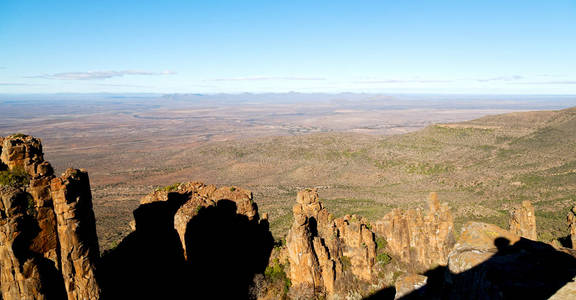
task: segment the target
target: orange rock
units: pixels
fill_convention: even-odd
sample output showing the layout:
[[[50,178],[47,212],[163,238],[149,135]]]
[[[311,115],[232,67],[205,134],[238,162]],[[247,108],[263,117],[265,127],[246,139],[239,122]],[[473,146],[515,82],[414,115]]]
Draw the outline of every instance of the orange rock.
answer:
[[[524,201],[519,205],[515,206],[511,212],[510,227],[510,231],[515,234],[522,237],[533,240],[537,240],[536,220],[535,216],[534,209],[530,201]]]
[[[425,276],[411,273],[407,273],[402,275],[396,280],[395,285],[396,292],[395,299],[400,299],[405,296],[425,286],[428,278]]]
[[[324,295],[332,296],[345,291],[347,282],[344,278],[346,272],[362,281],[369,282],[374,279],[373,269],[376,253],[376,245],[373,234],[368,228],[366,221],[355,216],[347,216],[336,219],[324,208],[315,189],[309,189],[298,192],[297,203],[293,206],[294,221],[286,239],[286,245],[290,267],[289,276],[292,283],[292,290],[304,295]]]
[[[509,244],[513,244],[520,240],[520,237],[495,225],[478,222],[469,222],[464,225],[461,235],[448,257],[448,264],[449,268],[452,273],[460,273],[470,269],[486,260],[496,253],[498,249],[496,241],[500,238],[507,240]]]
[[[573,207],[569,213],[567,218],[570,230],[570,235],[571,239],[572,249],[576,249],[576,207]]]
[[[61,177],[53,179],[51,183],[51,189],[57,221],[58,236],[60,248],[62,274],[69,299],[98,299],[100,295],[100,289],[96,281],[95,272],[95,265],[99,255],[98,238],[96,232],[96,223],[94,213],[92,209],[92,199],[88,175],[85,171],[69,169]]]
[[[453,230],[454,226],[453,219],[447,204],[440,205],[438,201],[436,193],[431,193],[429,200],[429,211],[424,214],[420,209],[411,209],[407,210],[395,209],[373,224],[375,233],[385,238],[387,242],[387,247],[390,253],[400,261],[404,263],[413,271],[424,271],[434,266],[447,264],[447,257],[454,244],[454,235]]]

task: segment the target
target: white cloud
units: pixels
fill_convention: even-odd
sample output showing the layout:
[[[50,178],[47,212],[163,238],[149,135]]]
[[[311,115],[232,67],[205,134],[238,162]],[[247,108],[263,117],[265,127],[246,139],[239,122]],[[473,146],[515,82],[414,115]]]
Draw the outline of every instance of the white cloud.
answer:
[[[547,81],[529,82],[518,82],[514,84],[540,84],[547,85],[545,84],[556,85],[572,85],[576,84],[576,80],[567,80],[563,81]]]
[[[171,75],[176,73],[172,71],[154,72],[147,71],[127,70],[121,71],[98,71],[76,72],[69,72],[50,74],[41,75],[29,77],[30,78],[58,79],[61,80],[99,80],[112,78],[116,77],[131,76],[152,76]]]
[[[20,83],[16,83],[4,82],[0,82],[0,86],[35,86],[39,84]]]
[[[490,78],[475,79],[478,81],[481,82],[502,81],[512,81],[525,79],[525,77],[523,76],[517,75],[513,75],[511,76],[502,76]]]
[[[443,83],[454,82],[451,80],[427,80],[415,79],[411,80],[397,79],[386,79],[382,80],[363,80],[355,81],[352,83],[363,84],[371,84],[390,83]]]
[[[207,80],[208,81],[265,81],[272,80],[293,81],[317,81],[326,80],[325,78],[317,77],[234,77],[232,78],[219,78]]]

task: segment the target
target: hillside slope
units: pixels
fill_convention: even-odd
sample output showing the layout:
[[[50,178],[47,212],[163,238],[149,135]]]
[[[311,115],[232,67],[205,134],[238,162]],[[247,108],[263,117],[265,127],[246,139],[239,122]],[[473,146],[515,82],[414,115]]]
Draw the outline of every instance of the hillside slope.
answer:
[[[324,190],[326,205],[338,214],[359,213],[373,219],[379,218],[393,207],[409,207],[421,201],[429,191],[438,191],[454,208],[457,225],[469,220],[486,221],[506,226],[510,206],[523,200],[532,200],[537,208],[541,240],[548,240],[567,235],[564,223],[564,212],[576,201],[576,108],[557,111],[543,111],[506,114],[486,117],[467,122],[434,125],[413,133],[387,137],[356,134],[320,134],[275,137],[213,143],[184,151],[168,157],[165,162],[168,168],[140,176],[136,179],[142,183],[154,184],[194,179],[250,187],[262,201],[262,208],[270,212],[272,228],[276,236],[284,235],[290,222],[290,201],[299,187],[314,186]]]

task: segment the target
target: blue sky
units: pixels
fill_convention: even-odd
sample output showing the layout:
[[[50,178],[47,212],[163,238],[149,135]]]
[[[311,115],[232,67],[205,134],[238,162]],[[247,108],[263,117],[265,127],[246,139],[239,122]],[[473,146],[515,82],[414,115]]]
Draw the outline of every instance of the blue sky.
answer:
[[[64,1],[0,0],[0,93],[121,92],[196,93],[277,92],[333,92],[523,94],[576,94],[576,1],[545,0],[423,1],[310,1],[215,1],[118,1]]]

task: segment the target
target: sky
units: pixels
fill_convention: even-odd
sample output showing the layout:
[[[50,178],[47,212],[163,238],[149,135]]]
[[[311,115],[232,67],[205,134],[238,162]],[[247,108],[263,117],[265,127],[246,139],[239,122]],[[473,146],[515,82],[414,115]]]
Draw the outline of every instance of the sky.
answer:
[[[576,0],[479,0],[475,1],[413,0],[407,1],[363,0],[217,1],[74,0],[70,1],[0,0],[0,93],[92,93],[96,92],[173,93],[314,92],[523,94],[576,94]]]

